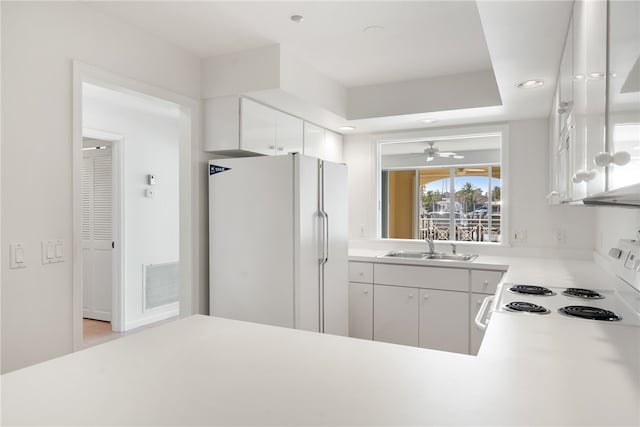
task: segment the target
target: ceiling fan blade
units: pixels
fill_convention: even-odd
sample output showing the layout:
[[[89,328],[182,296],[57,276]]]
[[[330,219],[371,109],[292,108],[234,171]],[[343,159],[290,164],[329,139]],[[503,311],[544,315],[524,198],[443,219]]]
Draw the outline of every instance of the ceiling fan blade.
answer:
[[[456,155],[455,153],[451,152],[441,152],[437,154],[441,157],[452,157]]]
[[[461,155],[454,154],[453,158],[456,159],[463,159],[464,157],[465,156]]]

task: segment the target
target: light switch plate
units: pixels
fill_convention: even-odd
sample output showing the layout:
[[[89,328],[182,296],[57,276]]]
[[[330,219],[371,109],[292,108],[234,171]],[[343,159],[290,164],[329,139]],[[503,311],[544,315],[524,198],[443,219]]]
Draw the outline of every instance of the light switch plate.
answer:
[[[58,239],[56,240],[46,240],[41,242],[41,257],[43,265],[64,262],[63,239]]]
[[[15,243],[10,245],[10,269],[21,269],[27,267],[25,260],[25,249],[23,243]]]

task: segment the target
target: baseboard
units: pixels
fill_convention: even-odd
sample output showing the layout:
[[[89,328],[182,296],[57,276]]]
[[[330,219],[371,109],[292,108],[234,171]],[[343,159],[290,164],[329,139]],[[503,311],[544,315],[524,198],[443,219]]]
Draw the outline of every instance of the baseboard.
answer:
[[[151,313],[147,312],[143,318],[138,319],[130,321],[125,321],[124,331],[128,331],[134,329],[156,322],[180,315],[179,314],[179,303],[175,303],[170,305],[165,309],[161,311]]]

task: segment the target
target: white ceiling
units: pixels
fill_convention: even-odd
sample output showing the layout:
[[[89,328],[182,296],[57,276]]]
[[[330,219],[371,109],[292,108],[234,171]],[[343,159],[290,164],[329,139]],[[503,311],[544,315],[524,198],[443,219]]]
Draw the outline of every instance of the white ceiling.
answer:
[[[148,31],[204,58],[274,44],[284,45],[300,58],[346,87],[353,87],[492,69],[475,1],[351,2],[304,1],[300,2],[228,2],[96,2],[91,5]],[[304,22],[293,23],[289,17],[295,14],[304,15]],[[384,26],[380,31],[363,31],[366,26]]]
[[[460,110],[424,112],[439,121],[430,125],[420,123],[420,114],[386,116],[352,121],[357,128],[355,132],[367,132],[418,128],[548,117],[558,69],[572,8],[572,0],[541,1],[531,0],[426,1],[342,1],[248,2],[242,1],[168,2],[154,1],[132,2],[87,2],[89,6],[132,24],[202,58],[276,44],[284,46],[302,60],[345,87],[355,87],[490,70],[494,71],[503,105]],[[518,82],[534,78],[546,81],[542,89],[522,90],[515,87]],[[303,23],[297,24],[288,19],[293,13],[305,16]],[[377,24],[385,29],[366,33],[364,27]]]
[[[434,147],[444,152],[461,152],[473,150],[491,150],[500,149],[500,137],[495,135],[488,135],[484,136],[477,136],[465,138],[444,139],[440,138],[430,138],[419,141],[390,143],[381,144],[381,155],[395,155],[402,154],[423,153],[426,148],[430,148],[428,142],[434,142]]]

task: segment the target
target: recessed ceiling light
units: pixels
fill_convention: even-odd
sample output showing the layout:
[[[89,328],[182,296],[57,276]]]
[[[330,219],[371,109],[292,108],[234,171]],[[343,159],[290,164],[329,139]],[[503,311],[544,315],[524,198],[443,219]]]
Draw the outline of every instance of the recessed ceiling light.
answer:
[[[604,78],[606,73],[600,72],[589,73],[589,79],[594,80],[600,80]]]
[[[420,122],[427,124],[433,123],[437,121],[436,119],[424,118],[426,119],[421,119]]]
[[[299,23],[303,21],[304,21],[304,17],[301,15],[294,15],[290,16],[291,21],[296,22],[294,23]]]
[[[586,78],[587,77],[583,74],[578,74],[574,75],[574,80],[579,81],[585,80]]]
[[[384,28],[383,26],[375,25],[370,25],[372,26],[368,26],[363,29],[364,32],[378,32],[384,30]]]
[[[544,83],[544,81],[536,79],[532,79],[534,80],[528,80],[517,84],[516,86],[519,88],[523,89],[527,89],[536,88],[542,86]]]
[[[355,127],[353,126],[343,126],[339,127],[339,130],[346,131],[350,131],[355,130]]]

